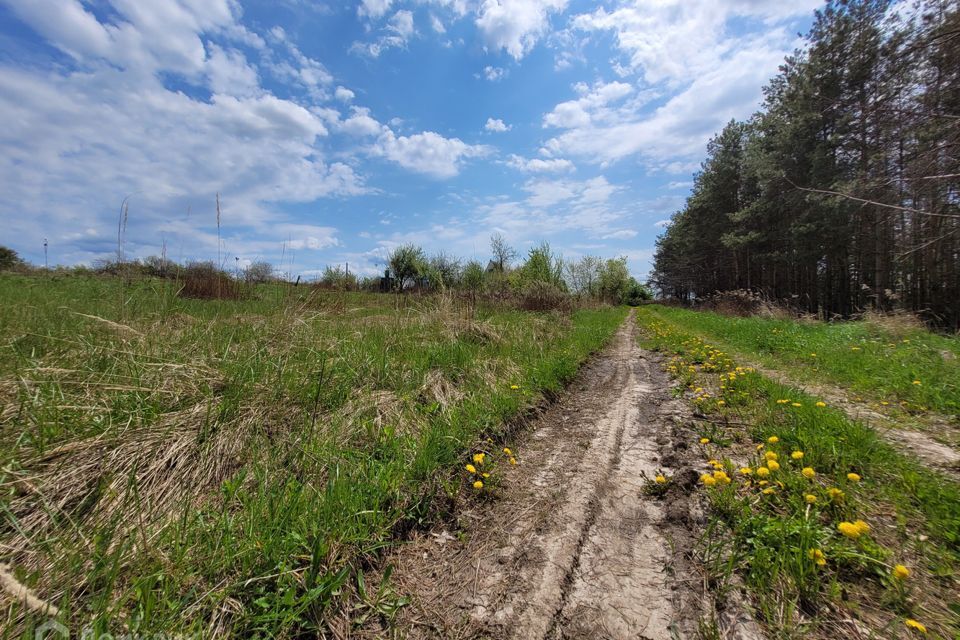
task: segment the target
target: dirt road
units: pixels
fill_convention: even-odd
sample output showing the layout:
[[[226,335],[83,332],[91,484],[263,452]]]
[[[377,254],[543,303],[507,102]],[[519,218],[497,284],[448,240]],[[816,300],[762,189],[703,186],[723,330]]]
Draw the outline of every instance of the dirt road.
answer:
[[[564,398],[545,411],[516,446],[522,463],[507,470],[499,497],[459,515],[460,540],[441,529],[414,541],[393,558],[397,590],[413,598],[398,622],[403,636],[438,638],[594,638],[662,640],[694,637],[703,608],[703,579],[692,559],[693,532],[699,519],[691,494],[697,478],[685,449],[695,436],[684,425],[688,409],[671,395],[671,384],[654,355],[638,348],[632,314],[606,351],[585,367]],[[648,496],[643,488],[659,469],[674,477],[667,496]]]

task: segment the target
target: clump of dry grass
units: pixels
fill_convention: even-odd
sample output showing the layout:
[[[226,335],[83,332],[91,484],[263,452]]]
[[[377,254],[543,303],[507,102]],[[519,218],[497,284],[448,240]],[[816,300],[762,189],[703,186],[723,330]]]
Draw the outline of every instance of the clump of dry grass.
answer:
[[[916,331],[922,330],[926,327],[923,322],[917,315],[904,311],[884,312],[872,311],[868,311],[863,314],[863,320],[868,324],[876,328],[897,338],[902,338]]]

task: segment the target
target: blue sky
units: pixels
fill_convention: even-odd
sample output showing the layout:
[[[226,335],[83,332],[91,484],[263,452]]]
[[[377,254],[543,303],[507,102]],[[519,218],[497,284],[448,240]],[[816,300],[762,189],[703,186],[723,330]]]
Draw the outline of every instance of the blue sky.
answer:
[[[746,118],[759,106],[761,88],[806,30],[819,3],[808,0],[677,0],[590,2],[567,0],[363,0],[359,3],[298,0],[0,0],[0,242],[42,265],[44,238],[49,242],[50,264],[78,264],[116,255],[118,213],[125,196],[130,204],[124,252],[131,258],[166,252],[176,260],[217,259],[216,196],[221,193],[220,254],[228,267],[263,259],[310,277],[328,264],[349,262],[353,271],[376,274],[390,249],[405,242],[485,261],[490,233],[501,232],[521,251],[544,239],[567,257],[626,255],[634,275],[646,275],[656,235],[667,217],[683,203],[709,137],[731,118]]]

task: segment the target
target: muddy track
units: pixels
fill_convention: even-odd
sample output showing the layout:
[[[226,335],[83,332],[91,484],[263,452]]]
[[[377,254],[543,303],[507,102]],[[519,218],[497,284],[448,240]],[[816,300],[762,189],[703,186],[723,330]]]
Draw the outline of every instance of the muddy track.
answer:
[[[396,566],[395,579],[398,590],[413,600],[395,623],[398,636],[417,638],[518,638],[542,640],[564,638],[663,639],[696,637],[698,623],[705,610],[704,581],[693,558],[696,531],[703,524],[692,492],[698,478],[686,445],[694,436],[687,426],[688,408],[671,394],[671,384],[655,355],[637,346],[635,323],[631,314],[605,352],[588,364],[563,398],[544,412],[532,425],[525,439],[515,445],[522,463],[505,471],[497,497],[460,512],[461,540],[440,529],[414,540],[389,560]],[[648,496],[643,488],[659,469],[674,477],[666,497]]]

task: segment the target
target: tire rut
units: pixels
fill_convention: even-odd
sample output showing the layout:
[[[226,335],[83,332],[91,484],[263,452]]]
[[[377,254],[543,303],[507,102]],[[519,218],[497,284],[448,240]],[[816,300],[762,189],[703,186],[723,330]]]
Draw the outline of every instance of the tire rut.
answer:
[[[632,313],[604,352],[587,364],[562,398],[534,421],[521,440],[511,445],[519,454],[522,464],[505,470],[499,496],[490,502],[472,503],[458,513],[461,542],[444,530],[418,537],[390,558],[398,591],[411,597],[412,605],[402,611],[392,630],[403,638],[476,638],[552,640],[586,638],[669,640],[696,636],[699,619],[707,610],[702,574],[693,558],[697,530],[703,524],[693,492],[698,475],[692,466],[698,464],[686,444],[693,439],[687,404],[673,397],[671,384],[656,355],[639,348]],[[658,498],[644,490],[659,469],[674,477],[666,496]]]

